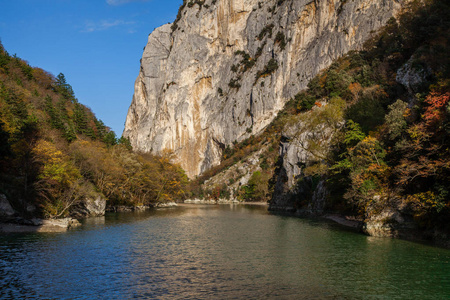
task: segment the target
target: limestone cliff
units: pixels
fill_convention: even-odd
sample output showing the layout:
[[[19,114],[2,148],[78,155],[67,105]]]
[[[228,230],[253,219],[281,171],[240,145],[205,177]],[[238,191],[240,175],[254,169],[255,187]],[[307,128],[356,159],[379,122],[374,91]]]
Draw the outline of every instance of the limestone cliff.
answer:
[[[288,100],[305,87],[310,79],[334,60],[350,50],[360,48],[371,33],[383,25],[398,11],[406,0],[270,0],[266,1],[250,0],[207,0],[203,1],[185,1],[174,25],[167,24],[158,28],[150,35],[141,60],[141,69],[135,84],[135,92],[128,114],[123,135],[129,138],[135,150],[160,154],[166,149],[172,150],[189,176],[193,177],[220,163],[221,153],[225,146],[259,133],[270,123]]]

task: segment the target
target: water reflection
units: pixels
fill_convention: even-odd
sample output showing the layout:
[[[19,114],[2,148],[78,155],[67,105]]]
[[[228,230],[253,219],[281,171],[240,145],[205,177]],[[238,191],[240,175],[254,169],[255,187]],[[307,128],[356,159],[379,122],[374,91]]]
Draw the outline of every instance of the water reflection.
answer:
[[[91,299],[95,298],[114,299],[144,298],[157,299],[403,299],[443,299],[450,295],[450,251],[397,240],[372,238],[333,227],[326,223],[271,215],[267,213],[266,207],[252,206],[184,206],[173,209],[161,209],[143,212],[108,214],[104,217],[85,220],[82,228],[63,234],[46,234],[10,235],[0,237],[0,298],[9,299],[31,298],[42,299]]]

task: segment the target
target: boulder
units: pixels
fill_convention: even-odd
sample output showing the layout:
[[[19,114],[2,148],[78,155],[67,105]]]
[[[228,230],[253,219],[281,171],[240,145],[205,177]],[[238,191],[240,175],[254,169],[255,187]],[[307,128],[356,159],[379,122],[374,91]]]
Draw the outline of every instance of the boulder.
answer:
[[[17,216],[17,213],[12,207],[6,196],[4,194],[0,194],[0,220],[9,220]]]
[[[101,195],[96,195],[96,198],[86,198],[73,207],[71,209],[71,216],[75,218],[82,218],[102,216],[105,214],[106,206],[106,199]]]

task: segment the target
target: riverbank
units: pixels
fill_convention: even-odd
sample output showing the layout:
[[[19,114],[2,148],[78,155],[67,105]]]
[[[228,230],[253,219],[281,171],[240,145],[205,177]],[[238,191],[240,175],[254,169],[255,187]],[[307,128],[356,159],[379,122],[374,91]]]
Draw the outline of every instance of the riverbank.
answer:
[[[235,199],[220,199],[216,200],[212,199],[187,199],[189,200],[184,200],[183,204],[206,204],[208,205],[225,204],[248,205],[253,205],[268,206],[268,202],[245,202],[239,201]]]
[[[349,228],[361,230],[363,224],[362,222],[348,216],[341,215],[335,214],[330,214],[322,216],[323,219],[332,221],[338,224]]]
[[[323,220],[323,221],[332,222],[362,234],[376,238],[385,239],[398,239],[448,249],[450,249],[450,233],[448,232],[436,229],[422,229],[416,226],[411,222],[407,222],[404,220],[401,222],[387,222],[388,218],[379,218],[368,220],[359,220],[354,217],[336,213],[322,214],[314,214],[303,211],[301,212],[284,211],[271,210],[271,212],[277,215],[283,215],[292,217]]]
[[[69,229],[81,226],[81,224],[78,220],[71,218],[64,218],[62,219],[52,219],[48,220],[38,219],[33,219],[29,220],[29,224],[7,223],[0,223],[0,233],[48,233],[65,232]]]
[[[156,208],[165,208],[176,207],[178,204],[175,202],[169,202],[161,203],[163,202],[159,203],[156,203],[153,205],[130,206],[124,206],[126,205],[118,206],[110,206],[106,207],[106,212],[125,212],[138,211],[142,211],[151,209]]]

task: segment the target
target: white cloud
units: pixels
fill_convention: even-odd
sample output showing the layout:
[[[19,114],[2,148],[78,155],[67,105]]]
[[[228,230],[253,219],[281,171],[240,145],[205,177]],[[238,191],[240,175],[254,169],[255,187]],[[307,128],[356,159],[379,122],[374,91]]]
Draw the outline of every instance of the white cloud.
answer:
[[[106,2],[107,4],[115,6],[128,3],[133,2],[146,2],[150,0],[106,0]]]
[[[113,20],[114,21],[102,20],[98,22],[87,21],[85,24],[84,30],[81,31],[86,32],[91,32],[108,30],[109,29],[115,27],[127,26],[135,24],[135,22],[133,21]]]

